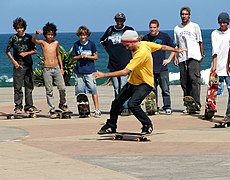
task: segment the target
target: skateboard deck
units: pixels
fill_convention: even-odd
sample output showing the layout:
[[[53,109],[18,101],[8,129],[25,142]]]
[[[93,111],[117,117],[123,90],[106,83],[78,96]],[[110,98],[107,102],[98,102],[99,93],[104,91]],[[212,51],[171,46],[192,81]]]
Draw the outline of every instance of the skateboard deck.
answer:
[[[114,140],[123,140],[138,141],[138,142],[143,141],[150,141],[150,139],[146,137],[149,136],[154,135],[152,134],[146,134],[134,132],[115,132],[117,133],[106,134],[100,135],[100,136],[104,137],[102,136],[107,137],[111,137],[113,141]]]
[[[87,95],[84,93],[79,93],[77,96],[77,105],[80,119],[81,118],[89,117],[90,116],[90,112],[89,101]]]
[[[0,116],[3,116],[7,118],[5,119],[16,119],[31,118],[37,118],[37,115],[35,115],[41,112],[41,110],[38,111],[40,112],[31,112],[19,114],[14,113],[10,113],[0,112]]]
[[[200,109],[194,98],[191,96],[185,96],[183,99],[184,103],[184,107],[185,106],[188,113],[190,114],[196,111],[200,111]]]
[[[205,105],[205,109],[204,118],[207,119],[212,119],[214,115],[217,111],[216,106],[217,93],[219,84],[219,78],[216,72],[212,73],[210,73],[209,81],[207,91],[206,101]]]
[[[150,92],[149,95],[146,96],[144,100],[144,105],[147,115],[154,115],[158,114],[158,111],[156,101],[156,97],[154,92]]]
[[[230,126],[230,121],[227,121],[223,119],[214,119],[214,118],[210,121],[215,123],[214,126],[216,128],[226,128]]]
[[[73,112],[65,112],[59,109],[56,109],[54,112],[56,116],[54,119],[70,119],[71,118],[71,114],[73,114]]]

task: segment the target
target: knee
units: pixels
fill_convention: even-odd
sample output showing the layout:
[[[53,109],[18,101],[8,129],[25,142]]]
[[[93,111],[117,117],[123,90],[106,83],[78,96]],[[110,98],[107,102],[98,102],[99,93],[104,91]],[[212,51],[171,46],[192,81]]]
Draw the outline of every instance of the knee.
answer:
[[[132,101],[128,101],[128,108],[131,110],[138,106],[137,104]]]

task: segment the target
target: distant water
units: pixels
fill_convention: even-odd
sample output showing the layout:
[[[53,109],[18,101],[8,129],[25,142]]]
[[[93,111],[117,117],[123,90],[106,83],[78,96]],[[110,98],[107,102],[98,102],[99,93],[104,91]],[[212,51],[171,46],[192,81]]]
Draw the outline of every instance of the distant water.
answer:
[[[8,58],[5,53],[5,49],[7,45],[9,37],[13,34],[0,34],[0,87],[7,87],[12,86],[12,66],[11,62]],[[211,34],[212,30],[202,30],[202,32],[204,47],[205,54],[206,56],[204,60],[201,64],[201,72],[203,80],[203,83],[207,83],[209,74],[209,70],[211,66],[211,60],[212,62],[211,53]],[[101,44],[99,42],[100,37],[102,36],[103,32],[93,32],[89,38],[91,40],[96,44],[97,49],[99,57],[99,59],[95,62],[96,68],[100,71],[108,71],[107,68],[108,60],[108,56]],[[60,44],[61,45],[67,50],[71,48],[73,44],[79,38],[74,34],[76,33],[58,33],[56,37]],[[170,80],[171,84],[179,84],[179,71],[178,67],[174,66],[172,62],[169,65],[170,76]],[[33,56],[34,62],[34,67],[35,67],[39,64],[37,64],[40,60],[35,56]],[[173,39],[173,31],[172,30],[168,31],[163,31],[169,34],[172,39]],[[104,79],[98,79],[96,83],[101,84],[106,80]],[[138,33],[142,35],[144,35],[148,33],[148,31],[139,31]],[[38,52],[40,54],[41,54],[41,50],[39,46],[37,46]],[[41,38],[45,38],[42,36],[38,37]],[[74,82],[72,78],[72,83]]]

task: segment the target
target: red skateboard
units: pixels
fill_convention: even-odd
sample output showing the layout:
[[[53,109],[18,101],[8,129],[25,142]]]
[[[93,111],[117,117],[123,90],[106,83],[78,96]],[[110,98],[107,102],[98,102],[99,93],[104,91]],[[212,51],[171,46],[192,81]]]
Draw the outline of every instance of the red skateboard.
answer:
[[[217,94],[219,83],[219,78],[216,72],[212,72],[214,73],[210,73],[209,81],[208,86],[206,100],[205,107],[205,111],[204,118],[208,120],[213,118],[212,117],[214,116],[215,112],[217,112],[216,105]]]

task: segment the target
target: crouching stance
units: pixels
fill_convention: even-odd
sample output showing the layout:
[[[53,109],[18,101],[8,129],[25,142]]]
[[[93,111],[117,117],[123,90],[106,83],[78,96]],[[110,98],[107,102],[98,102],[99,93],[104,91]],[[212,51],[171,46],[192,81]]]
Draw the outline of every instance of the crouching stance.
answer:
[[[124,76],[131,72],[131,74],[126,84],[116,98],[113,100],[110,112],[110,117],[104,126],[102,126],[98,133],[99,134],[113,133],[116,132],[117,126],[117,122],[120,109],[124,103],[124,102],[128,100],[128,107],[132,112],[135,117],[139,120],[142,125],[142,133],[147,134],[152,133],[153,129],[153,125],[150,119],[142,109],[140,105],[143,100],[152,90],[154,86],[153,68],[152,52],[159,50],[167,50],[175,52],[181,52],[187,49],[176,49],[165,45],[161,45],[157,44],[151,42],[139,41],[137,32],[132,30],[126,30],[122,36],[121,40],[123,44],[128,50],[132,51],[133,57],[124,69],[119,71],[103,73],[104,72],[97,72],[93,73],[94,77],[97,78]]]

